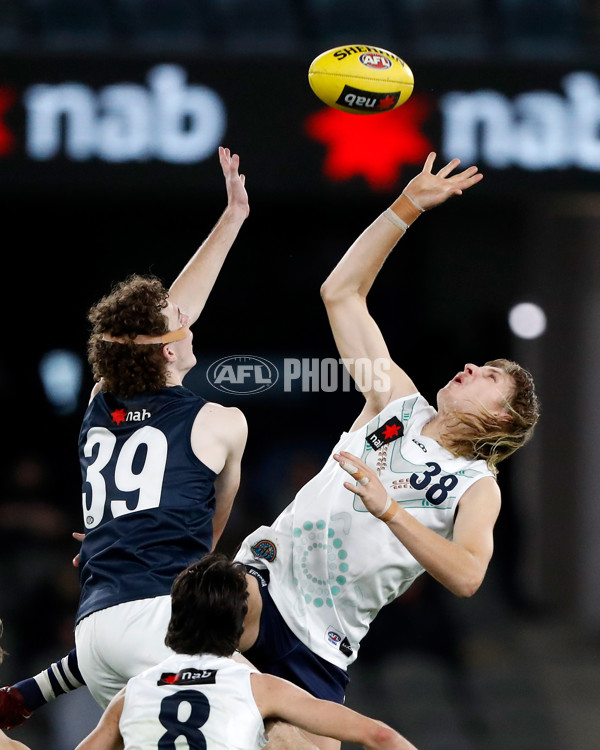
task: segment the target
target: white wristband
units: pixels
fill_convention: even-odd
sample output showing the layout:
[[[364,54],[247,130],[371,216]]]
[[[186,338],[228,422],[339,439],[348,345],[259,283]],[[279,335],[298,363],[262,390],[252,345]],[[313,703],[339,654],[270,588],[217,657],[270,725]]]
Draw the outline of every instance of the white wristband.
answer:
[[[387,524],[395,517],[398,511],[399,507],[397,502],[392,500],[388,495],[388,500],[382,512],[378,517],[379,519]]]
[[[406,231],[409,225],[399,217],[391,208],[387,208],[383,213],[384,217],[398,228]]]
[[[380,518],[389,510],[389,509],[392,503],[392,500],[388,495],[386,503],[381,512],[375,517]]]

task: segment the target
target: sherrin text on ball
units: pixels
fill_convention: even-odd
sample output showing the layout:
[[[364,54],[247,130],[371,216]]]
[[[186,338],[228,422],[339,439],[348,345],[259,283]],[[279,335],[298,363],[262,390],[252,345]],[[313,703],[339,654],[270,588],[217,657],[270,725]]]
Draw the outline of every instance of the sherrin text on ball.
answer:
[[[336,47],[320,54],[311,63],[308,74],[309,83],[314,93],[326,104],[336,109],[355,114],[372,114],[385,112],[395,109],[408,100],[412,93],[414,85],[414,77],[412,71],[405,61],[392,52],[375,46],[356,44]]]

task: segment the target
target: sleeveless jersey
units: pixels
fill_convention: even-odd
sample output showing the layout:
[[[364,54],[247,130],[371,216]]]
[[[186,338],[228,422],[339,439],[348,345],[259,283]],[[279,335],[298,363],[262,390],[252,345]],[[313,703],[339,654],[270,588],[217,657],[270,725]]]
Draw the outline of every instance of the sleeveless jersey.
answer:
[[[79,565],[81,593],[77,621],[95,611],[124,602],[170,594],[171,585],[181,570],[210,551],[213,537],[212,520],[215,510],[214,472],[193,454],[190,435],[193,422],[206,401],[183,386],[163,388],[156,394],[143,394],[124,401],[101,391],[92,400],[85,413],[79,439],[79,450],[83,487],[83,517],[86,536],[81,548]]]
[[[175,741],[178,736],[183,747],[200,748],[207,750],[257,750],[265,745],[264,725],[251,689],[250,675],[256,670],[227,658],[204,654],[193,656],[176,654],[130,680],[127,685],[122,715],[119,724],[125,750],[154,750],[158,748],[176,748]]]
[[[331,456],[320,472],[307,483],[270,527],[262,526],[244,540],[235,559],[269,570],[271,595],[285,621],[300,640],[314,652],[337,666],[345,668],[356,659],[360,643],[381,608],[401,595],[424,570],[385,523],[368,512],[360,499],[342,485],[351,478]],[[484,461],[454,457],[434,440],[421,434],[421,429],[437,413],[420,394],[415,394],[391,402],[363,428],[342,434],[332,453],[347,451],[359,457],[376,471],[388,494],[420,522],[445,538],[451,539],[457,505],[464,492],[480,478],[493,475]]]

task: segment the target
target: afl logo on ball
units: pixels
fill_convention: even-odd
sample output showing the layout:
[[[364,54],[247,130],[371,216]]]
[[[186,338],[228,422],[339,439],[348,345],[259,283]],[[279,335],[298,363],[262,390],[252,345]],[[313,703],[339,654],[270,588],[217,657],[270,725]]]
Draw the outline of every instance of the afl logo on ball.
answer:
[[[261,559],[267,562],[273,562],[277,555],[277,550],[275,544],[269,540],[261,540],[252,546],[251,547],[251,551],[255,559]]]
[[[365,66],[372,69],[382,70],[391,68],[392,62],[389,58],[383,55],[374,53],[365,53],[360,56],[359,61]]]

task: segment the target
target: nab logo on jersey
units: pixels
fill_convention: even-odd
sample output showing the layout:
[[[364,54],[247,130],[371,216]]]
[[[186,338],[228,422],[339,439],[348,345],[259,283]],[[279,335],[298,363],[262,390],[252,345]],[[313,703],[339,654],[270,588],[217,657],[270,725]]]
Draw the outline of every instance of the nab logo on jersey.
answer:
[[[217,670],[207,669],[203,670],[191,668],[187,668],[177,673],[163,673],[157,683],[159,685],[187,685],[210,684],[215,684],[216,678]]]
[[[373,449],[377,450],[383,445],[402,437],[404,430],[402,422],[396,416],[384,422],[386,423],[370,434],[366,436],[366,440]]]
[[[151,418],[152,414],[146,409],[130,411],[128,412],[121,408],[122,409],[117,409],[110,413],[114,423],[118,425],[124,422],[140,422]]]

